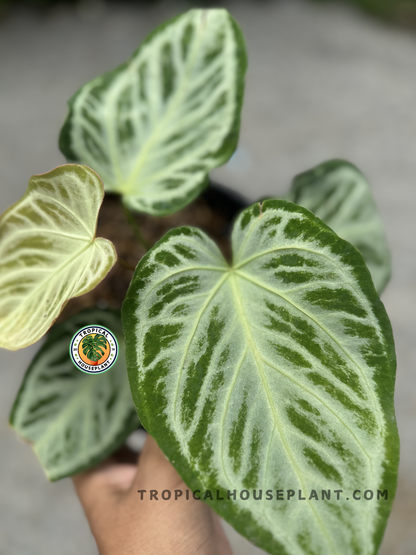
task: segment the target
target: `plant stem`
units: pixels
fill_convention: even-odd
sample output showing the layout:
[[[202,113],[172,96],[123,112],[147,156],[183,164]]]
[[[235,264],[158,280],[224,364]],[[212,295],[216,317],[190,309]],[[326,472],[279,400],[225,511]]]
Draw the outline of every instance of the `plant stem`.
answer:
[[[139,242],[145,249],[147,252],[151,247],[151,246],[144,237],[140,229],[132,212],[123,204],[122,204],[125,215],[127,220],[131,226],[134,232],[134,234],[136,238]]]

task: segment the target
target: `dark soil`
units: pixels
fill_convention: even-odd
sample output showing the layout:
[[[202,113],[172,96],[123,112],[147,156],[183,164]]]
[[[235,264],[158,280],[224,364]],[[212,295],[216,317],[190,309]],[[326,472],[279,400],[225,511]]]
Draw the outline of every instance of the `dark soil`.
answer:
[[[96,237],[105,237],[114,243],[118,256],[118,261],[103,281],[92,291],[82,296],[69,301],[59,318],[59,322],[87,307],[97,306],[101,308],[120,309],[134,272],[135,267],[146,251],[136,238],[133,226],[129,222],[119,196],[111,195],[106,195],[99,214]],[[227,260],[230,260],[230,235],[233,221],[238,213],[246,206],[245,201],[221,186],[212,184],[199,198],[183,209],[169,216],[157,217],[139,213],[134,215],[135,220],[146,242],[151,246],[172,228],[183,226],[190,226],[197,227],[202,230],[217,243]]]

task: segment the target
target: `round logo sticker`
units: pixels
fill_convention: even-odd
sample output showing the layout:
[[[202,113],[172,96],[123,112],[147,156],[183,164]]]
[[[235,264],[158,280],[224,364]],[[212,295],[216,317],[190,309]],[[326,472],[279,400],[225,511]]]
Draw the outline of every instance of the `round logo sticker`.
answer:
[[[102,373],[110,369],[116,361],[118,356],[119,348],[117,340],[114,334],[108,329],[102,326],[91,325],[82,328],[75,334],[71,341],[69,350],[71,358],[75,366],[83,372],[91,374],[97,374]]]

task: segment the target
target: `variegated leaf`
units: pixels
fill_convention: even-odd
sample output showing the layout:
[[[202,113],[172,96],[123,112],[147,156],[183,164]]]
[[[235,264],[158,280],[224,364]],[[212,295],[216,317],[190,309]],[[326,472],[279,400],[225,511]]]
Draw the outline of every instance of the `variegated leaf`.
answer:
[[[299,175],[293,181],[288,199],[307,208],[320,218],[340,236],[354,245],[362,254],[371,273],[377,291],[381,294],[390,279],[391,271],[391,258],[382,223],[368,183],[365,177],[356,167],[349,163],[341,160],[333,160],[317,166],[313,169]]]
[[[46,333],[70,298],[82,295],[93,289],[105,276],[118,259],[113,244],[108,240],[95,237],[97,218],[104,194],[102,182],[96,173],[86,167],[75,165],[64,165],[44,174],[34,176],[30,179],[27,191],[20,201],[7,210],[0,219],[0,346],[12,350],[23,348],[37,341]]]
[[[122,309],[130,384],[141,421],[190,487],[201,490],[203,499],[251,541],[271,553],[297,555],[376,554],[395,492],[398,457],[398,438],[394,412],[395,352],[390,324],[361,254],[303,207],[284,201],[267,201],[244,210],[235,224],[232,238],[233,264],[229,268],[215,245],[198,229],[184,227],[170,231],[139,263]],[[352,497],[354,490],[373,490],[376,499],[355,501]],[[377,490],[388,490],[388,500],[377,501]],[[322,501],[322,490],[331,490],[331,499]],[[236,499],[227,499],[227,490],[236,490]],[[287,490],[295,491],[295,498],[287,500]],[[283,490],[283,500],[277,500],[277,490]],[[335,490],[342,490],[339,501]]]
[[[10,424],[20,436],[31,444],[48,478],[54,480],[69,476],[93,466],[115,451],[139,424],[129,387],[126,368],[124,341],[119,313],[95,309],[88,309],[53,327],[45,343],[38,352],[27,371],[10,416]],[[69,348],[72,337],[81,328],[87,325],[105,326],[116,335],[120,351],[116,363],[106,372],[99,374],[87,374],[77,369],[69,356]]]
[[[157,28],[139,48],[128,62],[86,84],[69,101],[69,114],[60,135],[60,147],[68,160],[84,163],[96,170],[103,179],[106,190],[122,194],[127,206],[136,210],[159,215],[172,213],[195,199],[207,183],[207,175],[210,170],[226,162],[235,150],[238,138],[246,65],[244,41],[240,30],[225,9],[192,10]]]

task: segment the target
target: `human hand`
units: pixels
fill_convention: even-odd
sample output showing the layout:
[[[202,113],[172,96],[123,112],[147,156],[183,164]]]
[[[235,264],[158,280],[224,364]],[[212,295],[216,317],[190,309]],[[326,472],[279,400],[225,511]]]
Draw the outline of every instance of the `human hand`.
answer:
[[[196,555],[233,555],[218,517],[209,506],[191,497],[188,501],[184,494],[175,501],[173,494],[169,501],[149,499],[149,491],[154,488],[160,492],[164,490],[181,490],[185,492],[188,488],[164,455],[153,438],[149,434],[137,464],[122,464],[110,459],[97,468],[72,476],[75,488],[82,505],[98,547],[100,555]],[[148,490],[142,501],[138,490]]]

